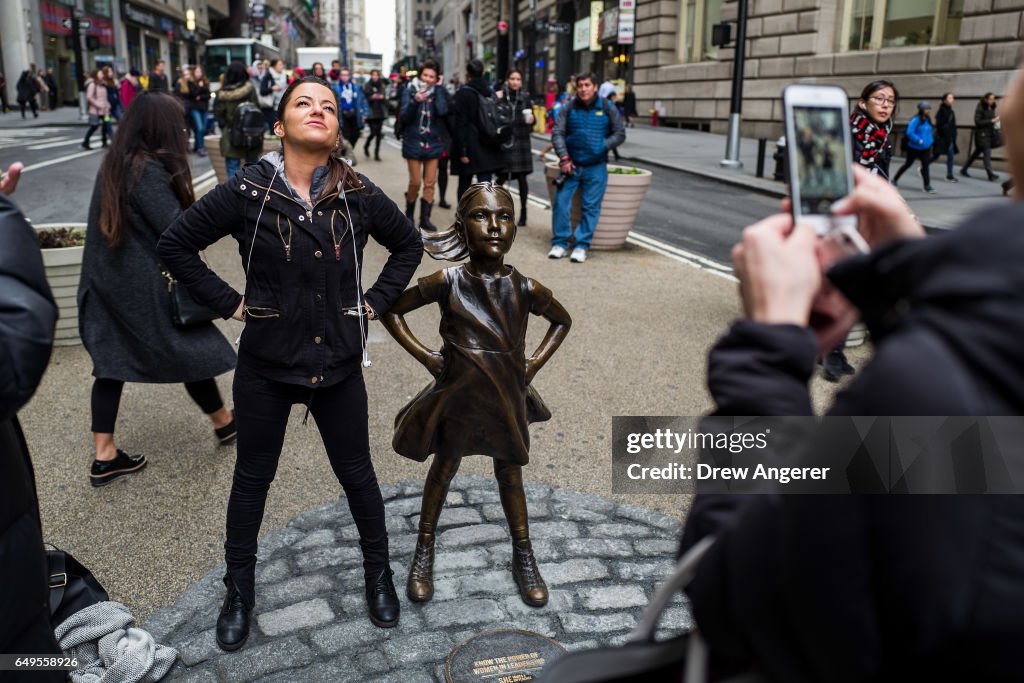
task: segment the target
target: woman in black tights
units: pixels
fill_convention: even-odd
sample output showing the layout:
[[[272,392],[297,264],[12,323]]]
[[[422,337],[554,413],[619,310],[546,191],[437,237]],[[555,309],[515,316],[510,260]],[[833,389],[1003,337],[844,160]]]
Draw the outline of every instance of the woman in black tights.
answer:
[[[157,254],[157,243],[162,233],[194,200],[188,154],[188,137],[182,133],[183,109],[178,98],[168,94],[149,92],[138,96],[124,114],[111,148],[101,164],[90,205],[78,300],[80,336],[93,362],[92,419],[95,453],[89,476],[92,486],[103,486],[120,477],[140,470],[148,464],[145,455],[129,455],[115,446],[114,429],[124,383],[184,383],[188,393],[212,422],[217,442],[228,443],[235,438],[234,418],[223,402],[214,378],[235,368],[236,358],[229,342],[210,321],[182,330],[172,324],[166,283]]]
[[[504,149],[507,167],[497,174],[498,184],[504,184],[510,178],[516,179],[521,203],[519,226],[526,226],[528,189],[527,177],[533,170],[533,154],[531,140],[531,132],[534,121],[532,110],[533,104],[529,94],[523,87],[523,75],[518,69],[512,69],[508,73],[504,84],[498,96],[503,97],[509,101],[515,114],[512,137]]]

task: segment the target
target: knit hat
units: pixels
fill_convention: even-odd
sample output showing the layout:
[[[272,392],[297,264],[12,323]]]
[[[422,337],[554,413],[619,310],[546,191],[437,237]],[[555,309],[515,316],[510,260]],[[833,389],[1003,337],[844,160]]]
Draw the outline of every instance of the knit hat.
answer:
[[[917,105],[917,110],[922,111],[933,108],[932,107],[929,101],[921,101]]]

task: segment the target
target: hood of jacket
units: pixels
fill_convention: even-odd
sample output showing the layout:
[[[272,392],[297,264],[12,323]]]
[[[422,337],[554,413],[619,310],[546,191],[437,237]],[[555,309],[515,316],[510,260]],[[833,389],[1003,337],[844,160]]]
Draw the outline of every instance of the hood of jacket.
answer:
[[[483,78],[470,79],[465,83],[465,87],[469,88],[486,97],[493,95],[493,91]]]
[[[301,203],[305,203],[289,182],[285,173],[284,160],[282,152],[276,150],[268,153],[261,157],[260,161],[270,165],[272,170],[270,178],[275,171],[277,175],[282,180],[294,199]],[[310,186],[310,197],[315,198],[320,195],[329,173],[329,165],[324,165],[315,168]]]
[[[1024,403],[1024,365],[1021,361],[1021,341],[1024,337],[1024,233],[1020,228],[1024,220],[1024,202],[976,213],[956,230],[918,240],[904,241],[883,246],[873,253],[840,261],[829,272],[828,276],[859,309],[874,337],[880,340],[909,323],[925,327],[938,335],[970,369],[1008,400],[1018,404]]]
[[[238,101],[250,98],[255,89],[250,80],[243,83],[234,85],[235,86],[225,86],[218,91],[217,97],[223,101]]]

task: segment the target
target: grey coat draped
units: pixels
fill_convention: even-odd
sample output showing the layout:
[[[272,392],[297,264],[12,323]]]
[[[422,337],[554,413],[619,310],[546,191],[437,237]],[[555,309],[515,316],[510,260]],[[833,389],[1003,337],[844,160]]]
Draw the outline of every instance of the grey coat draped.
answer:
[[[229,343],[211,322],[185,330],[175,328],[171,321],[166,282],[160,271],[157,245],[160,235],[181,213],[181,207],[172,189],[170,175],[158,161],[147,162],[144,172],[134,187],[124,189],[130,196],[123,241],[118,247],[110,248],[99,229],[100,181],[96,183],[91,201],[78,297],[80,336],[93,361],[95,377],[142,383],[169,383],[192,382],[217,376],[235,368],[236,356]]]

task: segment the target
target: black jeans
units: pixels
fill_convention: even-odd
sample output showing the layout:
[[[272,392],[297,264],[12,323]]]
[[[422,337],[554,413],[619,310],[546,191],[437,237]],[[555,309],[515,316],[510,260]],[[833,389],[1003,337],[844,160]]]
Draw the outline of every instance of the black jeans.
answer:
[[[93,384],[91,399],[92,421],[91,432],[113,435],[124,383],[119,380],[96,378]],[[212,378],[184,384],[188,394],[207,415],[220,410],[224,405],[215,380]]]
[[[379,156],[379,151],[382,138],[382,133],[383,119],[368,119],[367,122],[369,126],[370,133],[364,144],[364,149],[367,155],[369,155],[369,149],[372,141],[376,140],[375,148],[374,149],[375,155]]]
[[[921,164],[921,174],[925,188],[930,187],[930,180],[929,165],[931,161],[930,149],[919,150],[908,147],[906,150],[906,159],[893,178],[893,182],[896,183],[905,171],[908,170],[915,161],[920,160]]]
[[[985,170],[990,178],[994,175],[991,164],[991,156],[992,146],[979,146],[975,148],[970,157],[964,165],[962,170],[965,172],[980,156],[983,160],[983,165]]]
[[[460,174],[459,176],[456,200],[456,204],[460,200],[464,193],[473,183],[473,174]],[[478,173],[476,176],[476,182],[491,182],[493,177],[493,173]]]
[[[351,513],[359,532],[366,575],[373,575],[387,564],[388,554],[384,504],[369,452],[367,395],[361,371],[357,369],[342,381],[329,387],[315,389],[273,381],[259,375],[241,358],[235,372],[233,389],[235,417],[238,430],[237,455],[227,513],[225,555],[229,575],[248,606],[255,605],[255,571],[258,533],[262,522],[268,490],[275,476],[291,408],[295,403],[308,405],[324,443],[331,466],[345,492]]]
[[[352,148],[354,154],[357,142],[360,136],[360,130],[357,125],[356,115],[348,116],[343,115],[341,119],[341,132],[342,136],[349,144]]]

